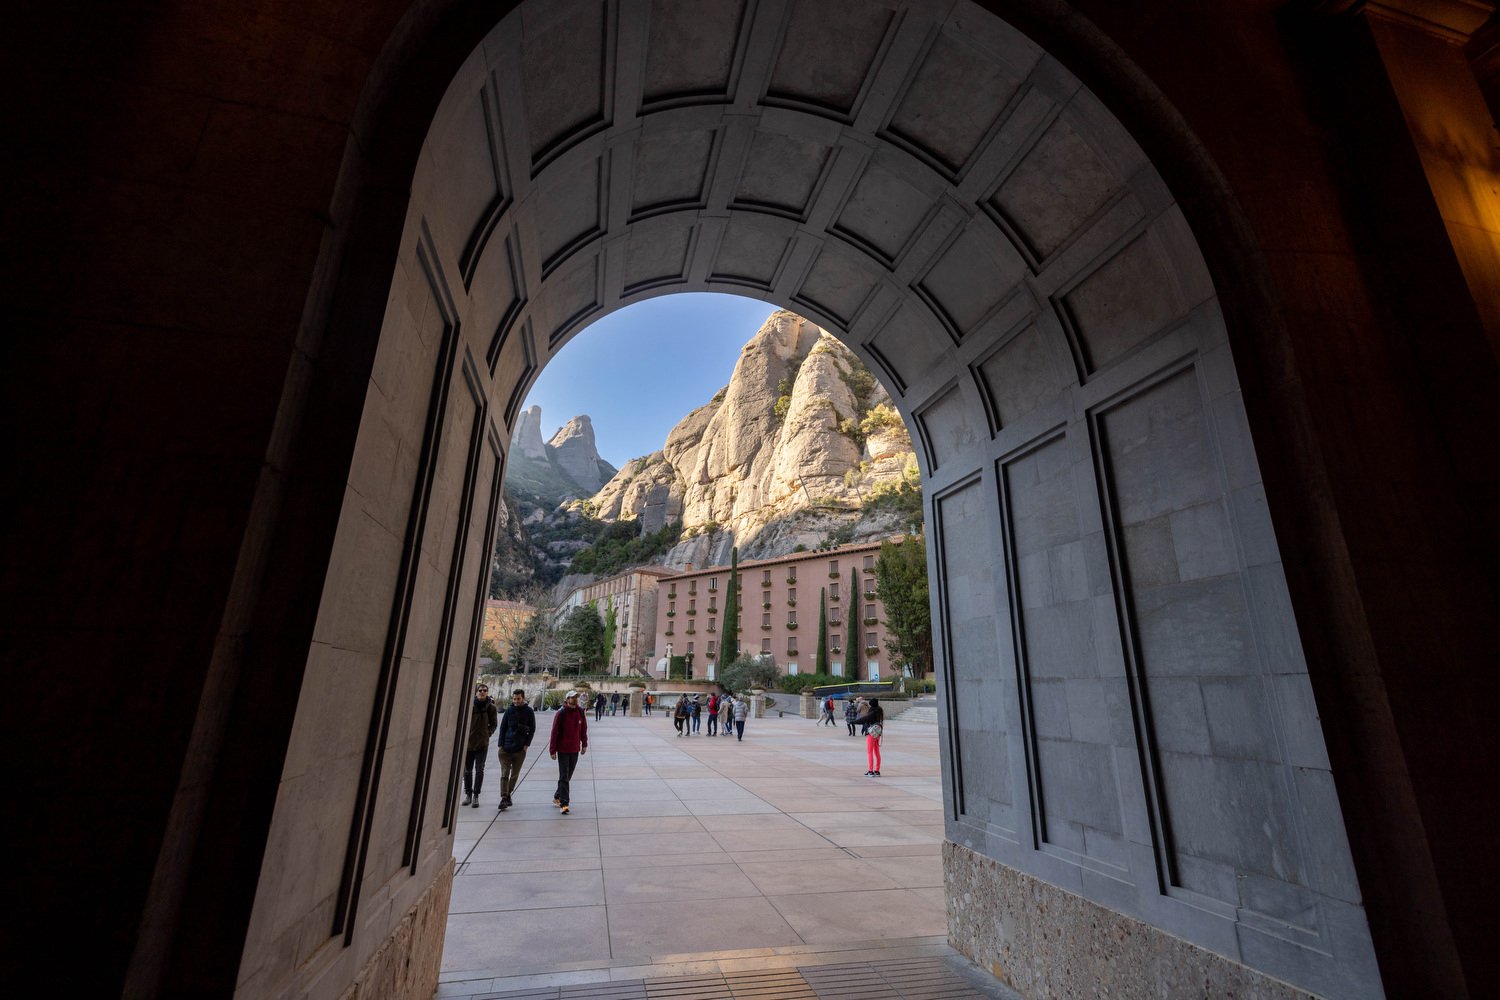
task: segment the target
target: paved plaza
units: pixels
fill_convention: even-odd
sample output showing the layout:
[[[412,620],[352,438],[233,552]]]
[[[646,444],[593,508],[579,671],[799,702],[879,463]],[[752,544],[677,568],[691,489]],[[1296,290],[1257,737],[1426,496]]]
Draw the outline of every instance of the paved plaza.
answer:
[[[607,717],[589,723],[590,749],[573,775],[571,816],[561,817],[551,803],[558,767],[545,754],[552,713],[539,713],[539,730],[512,808],[498,815],[498,766],[490,762],[480,807],[462,809],[454,851],[457,862],[439,996],[469,996],[528,986],[706,973],[883,958],[952,957],[947,947],[940,851],[943,833],[936,725],[894,720],[886,727],[881,778],[865,777],[865,740],[837,728],[794,717],[748,720],[743,740],[700,734],[676,737],[670,718],[661,712],[650,718]]]

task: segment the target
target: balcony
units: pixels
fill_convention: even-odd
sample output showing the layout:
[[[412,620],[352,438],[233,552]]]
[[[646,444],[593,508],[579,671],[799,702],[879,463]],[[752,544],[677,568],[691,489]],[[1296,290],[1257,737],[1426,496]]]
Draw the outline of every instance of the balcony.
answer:
[[[829,594],[829,601],[840,601],[840,594],[836,591]]]
[[[788,599],[786,603],[788,607],[796,607],[797,603],[797,599]]]
[[[878,618],[872,617],[867,617],[863,619],[863,623],[868,626],[872,626],[878,624]]]
[[[794,576],[788,576],[785,581],[790,585],[795,585],[797,582],[797,578]]]
[[[774,583],[769,579],[763,579],[760,585],[764,588],[770,588]]]
[[[690,635],[695,635],[697,631],[695,628],[689,628],[685,629],[685,634]]]
[[[867,646],[865,649],[866,654],[872,656],[878,654],[880,650],[878,646]]]
[[[675,617],[677,613],[673,610],[666,611],[666,616],[669,618]]]
[[[795,657],[799,655],[799,651],[795,648],[788,648],[786,656],[791,657]]]
[[[798,623],[793,621],[788,621],[785,626],[787,630],[796,630],[798,627]]]
[[[706,632],[713,633],[717,631],[716,626],[707,626]]]
[[[862,572],[866,574],[875,574],[875,568],[873,564],[869,564],[871,565],[866,565],[862,568]]]
[[[672,636],[676,633],[669,627],[664,633],[665,636]]]
[[[827,574],[828,578],[832,579],[836,579],[840,578],[841,574],[839,570],[830,570]]]
[[[716,659],[717,655],[717,651],[711,650],[705,654],[708,659]]]
[[[763,631],[768,631],[772,630],[773,626],[769,624],[763,624],[760,626]]]
[[[763,610],[770,610],[772,607],[772,603],[768,601],[762,603]]]

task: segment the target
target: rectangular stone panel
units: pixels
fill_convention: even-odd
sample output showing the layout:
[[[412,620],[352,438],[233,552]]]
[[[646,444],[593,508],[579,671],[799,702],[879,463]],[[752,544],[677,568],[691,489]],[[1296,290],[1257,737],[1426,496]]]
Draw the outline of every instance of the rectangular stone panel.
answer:
[[[790,242],[789,236],[768,227],[734,219],[729,222],[721,239],[711,274],[711,280],[724,281],[767,289],[771,287]]]
[[[745,11],[745,0],[652,0],[643,85],[643,104],[651,104],[725,98],[728,93],[738,40]]]
[[[767,103],[788,103],[826,110],[845,120],[852,118],[857,101],[895,18],[893,11],[862,0],[793,0],[767,91]]]
[[[693,230],[691,226],[676,218],[646,219],[633,225],[627,242],[623,288],[626,293],[646,287],[685,279]]]
[[[1123,184],[1068,123],[1065,115],[1054,121],[988,199],[987,208],[1001,216],[1024,242],[1036,261],[1045,260],[1123,188]]]
[[[754,134],[730,207],[749,210],[771,211],[804,220],[815,191],[832,157],[832,147],[814,140],[758,129]]]
[[[956,778],[963,787],[962,808],[967,817],[1015,831],[1014,798],[1008,749],[1007,703],[1013,696],[1013,687],[1004,675],[996,633],[997,582],[993,548],[984,542],[993,529],[979,480],[935,500],[944,575],[939,586],[940,608],[945,628],[949,695],[958,729],[949,733],[955,756]]]
[[[538,165],[604,123],[607,114],[606,93],[609,76],[605,66],[608,32],[608,6],[602,3],[586,4],[523,41],[522,70],[523,92],[533,164]]]
[[[981,415],[972,411],[972,407],[958,386],[950,389],[916,415],[922,438],[927,445],[931,469],[935,471],[955,456],[968,450],[982,438],[984,421]]]
[[[945,31],[934,41],[886,127],[891,134],[952,176],[959,174],[997,122],[1018,87],[998,61],[972,47],[955,34]]]
[[[877,163],[871,162],[855,184],[832,228],[837,232],[878,256],[888,264],[894,262],[915,235],[931,208],[932,200],[909,182]]]
[[[543,274],[547,275],[585,242],[599,235],[603,229],[602,162],[595,158],[581,163],[559,177],[535,198],[534,221],[541,253]]]
[[[835,241],[831,241],[823,247],[793,298],[802,301],[827,314],[847,326],[862,305],[874,290],[879,280],[873,265],[864,263],[850,251],[839,247]]]
[[[1079,500],[1091,494],[1080,487],[1078,449],[1070,449],[1068,438],[1060,435],[1000,465],[1008,568],[1016,590],[1012,625],[1029,741],[1035,757],[1034,781],[1039,800],[1037,839],[1085,857],[1097,846],[1103,854],[1094,859],[1118,867],[1121,855],[1119,839],[1124,827],[1114,766],[1115,727],[1111,724],[1111,700],[1093,635],[1095,582],[1088,569],[1102,554],[1103,539],[1096,532],[1085,538]]]
[[[975,366],[979,381],[988,398],[988,404],[997,430],[1016,422],[1056,395],[1072,381],[1067,371],[1056,364],[1053,352],[1045,342],[1039,329],[1033,324],[1027,326]]]
[[[1182,315],[1178,297],[1150,237],[1144,234],[1122,248],[1064,295],[1061,303],[1065,320],[1072,327],[1086,374],[1102,369],[1159,332]]]
[[[644,133],[637,142],[635,154],[631,213],[634,218],[650,212],[701,206],[715,147],[716,129]]]
[[[597,254],[591,254],[559,274],[546,284],[543,295],[539,298],[535,312],[548,331],[547,340],[549,350],[553,349],[589,315],[601,307],[601,292],[599,278],[599,259]]]
[[[1196,369],[1186,367],[1099,414],[1097,427],[1116,525],[1121,575],[1128,596],[1138,675],[1160,801],[1164,857],[1170,884],[1237,906],[1267,905],[1282,918],[1305,911],[1299,903],[1309,885],[1289,770],[1284,764],[1274,716],[1273,689],[1259,653],[1247,596],[1248,581],[1238,563],[1223,474],[1216,457]],[[1249,877],[1257,877],[1251,900],[1245,896]]]
[[[898,391],[904,391],[933,366],[952,345],[950,340],[922,308],[908,302],[903,304],[867,345],[871,351],[881,362],[887,374],[895,381]]]
[[[942,254],[921,279],[918,288],[948,326],[956,339],[961,339],[971,332],[1009,295],[1024,269],[1024,262],[1011,251],[1008,256],[999,252],[1000,237],[989,223],[982,221],[968,227]]]

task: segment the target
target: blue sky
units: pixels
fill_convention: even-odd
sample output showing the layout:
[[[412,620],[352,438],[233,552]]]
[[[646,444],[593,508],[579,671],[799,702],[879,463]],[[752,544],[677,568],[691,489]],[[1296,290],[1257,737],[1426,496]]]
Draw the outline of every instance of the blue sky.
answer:
[[[573,337],[545,367],[524,404],[542,408],[542,433],[545,441],[566,421],[584,412],[592,418],[599,455],[618,468],[631,459],[659,450],[672,427],[687,413],[706,402],[728,382],[740,350],[777,306],[767,302],[726,294],[680,292],[627,306],[601,319]]]

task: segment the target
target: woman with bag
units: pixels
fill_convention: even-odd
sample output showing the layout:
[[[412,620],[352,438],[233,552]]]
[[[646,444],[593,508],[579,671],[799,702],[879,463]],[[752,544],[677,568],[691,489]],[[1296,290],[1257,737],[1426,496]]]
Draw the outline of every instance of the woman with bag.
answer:
[[[871,698],[866,714],[855,720],[855,724],[866,727],[867,767],[866,776],[880,776],[880,766],[881,762],[880,743],[883,727],[884,714],[877,698]]]

